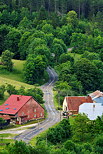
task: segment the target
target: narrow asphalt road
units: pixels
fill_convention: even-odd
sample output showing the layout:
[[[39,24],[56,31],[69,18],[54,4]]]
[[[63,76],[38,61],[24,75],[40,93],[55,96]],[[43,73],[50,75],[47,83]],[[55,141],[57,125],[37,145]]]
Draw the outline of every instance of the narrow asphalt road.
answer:
[[[55,109],[53,99],[53,89],[52,91],[54,83],[57,81],[58,77],[56,73],[52,68],[48,67],[47,70],[47,71],[49,75],[49,82],[42,86],[41,87],[42,91],[43,90],[44,95],[45,107],[47,111],[48,115],[48,116],[44,121],[39,123],[38,121],[38,125],[27,130],[19,135],[18,135],[13,139],[18,140],[20,141],[21,140],[27,143],[35,136],[47,129],[49,128],[58,122],[59,122],[61,117],[60,112]]]

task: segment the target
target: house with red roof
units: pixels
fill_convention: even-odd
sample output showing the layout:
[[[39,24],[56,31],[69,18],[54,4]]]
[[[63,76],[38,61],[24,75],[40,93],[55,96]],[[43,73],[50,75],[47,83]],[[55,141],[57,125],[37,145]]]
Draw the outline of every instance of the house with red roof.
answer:
[[[84,103],[93,103],[93,101],[91,97],[89,96],[68,96],[64,98],[63,105],[63,112],[68,112],[68,114],[78,114],[79,108],[80,105]]]
[[[11,121],[17,124],[21,124],[27,122],[27,121],[36,119],[40,119],[44,118],[44,108],[31,96],[15,95],[11,95],[5,102],[3,105],[0,105],[0,115],[1,117],[5,117],[9,116]]]

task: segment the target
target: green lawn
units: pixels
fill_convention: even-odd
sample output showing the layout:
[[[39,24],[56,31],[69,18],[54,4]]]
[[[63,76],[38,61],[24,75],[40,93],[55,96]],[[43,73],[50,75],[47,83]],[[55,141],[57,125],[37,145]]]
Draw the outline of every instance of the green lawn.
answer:
[[[23,75],[23,68],[25,61],[21,60],[12,60],[13,62],[13,70],[14,71],[10,72],[6,70],[2,70],[1,68],[0,72],[0,76],[3,78],[11,79],[14,80],[22,82],[24,82]]]
[[[23,86],[27,89],[28,88],[32,88],[35,86],[27,84],[22,81],[24,81],[23,77],[22,73],[23,75],[22,71],[23,73],[23,66],[25,62],[26,61],[20,60],[12,60],[13,62],[13,67],[14,65],[13,70],[12,72],[9,72],[5,70],[0,70],[0,85],[12,84],[13,85],[18,89],[19,88],[22,86]],[[9,96],[5,91],[5,96],[3,100],[0,100],[0,105],[4,103],[4,102],[8,97]]]
[[[26,89],[31,88],[35,88],[33,87],[35,86],[31,85],[21,82],[9,79],[8,78],[0,77],[0,85],[6,85],[7,83],[13,85],[18,89],[22,86],[26,88]],[[3,104],[8,97],[9,96],[7,92],[5,92],[5,96],[3,100],[0,100],[0,105]]]

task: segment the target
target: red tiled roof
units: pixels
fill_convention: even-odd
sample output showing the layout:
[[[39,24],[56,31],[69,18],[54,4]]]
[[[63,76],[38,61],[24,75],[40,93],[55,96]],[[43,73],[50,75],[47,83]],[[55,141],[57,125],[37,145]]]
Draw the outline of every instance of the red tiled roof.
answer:
[[[93,102],[90,96],[72,96],[70,97],[66,97],[66,99],[67,105],[69,110],[74,111],[78,111],[79,110],[79,106],[84,103],[93,103]]]
[[[1,118],[5,120],[9,120],[10,118],[10,116],[8,115],[0,115],[0,119]]]
[[[16,95],[11,95],[5,102],[3,105],[0,105],[0,114],[11,114],[15,115],[19,110],[20,109],[24,106],[22,105],[24,105],[33,97],[31,96]]]

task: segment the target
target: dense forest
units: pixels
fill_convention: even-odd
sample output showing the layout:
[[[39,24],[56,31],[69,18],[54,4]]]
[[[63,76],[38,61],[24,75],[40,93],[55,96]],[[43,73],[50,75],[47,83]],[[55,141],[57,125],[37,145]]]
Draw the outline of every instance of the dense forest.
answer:
[[[1,0],[0,3],[1,1],[1,6],[0,8],[1,10],[6,9],[11,12],[13,10],[18,10],[23,7],[29,8],[28,9],[30,13],[31,13],[35,11],[39,11],[42,5],[46,10],[46,11],[50,12],[54,12],[58,14],[59,15],[63,15],[63,14],[68,12],[72,10],[76,11],[78,13],[78,17],[80,18],[85,17],[87,18],[88,17],[92,18],[95,14],[97,14],[98,11],[103,11],[103,1],[101,0]]]
[[[14,0],[10,1],[0,0],[0,44],[1,64],[0,69],[6,69],[9,71],[13,71],[13,65],[10,59],[12,58],[22,60],[26,60],[23,73],[24,75],[24,81],[30,84],[38,83],[38,79],[43,78],[45,70],[49,65],[55,68],[59,76],[59,80],[55,86],[55,88],[61,96],[61,100],[66,95],[81,95],[86,94],[91,91],[98,89],[103,90],[103,19],[102,21],[103,13],[103,0],[77,0],[73,1],[71,0],[61,0],[50,1],[43,0],[33,1]],[[9,56],[9,60],[5,59]]]

